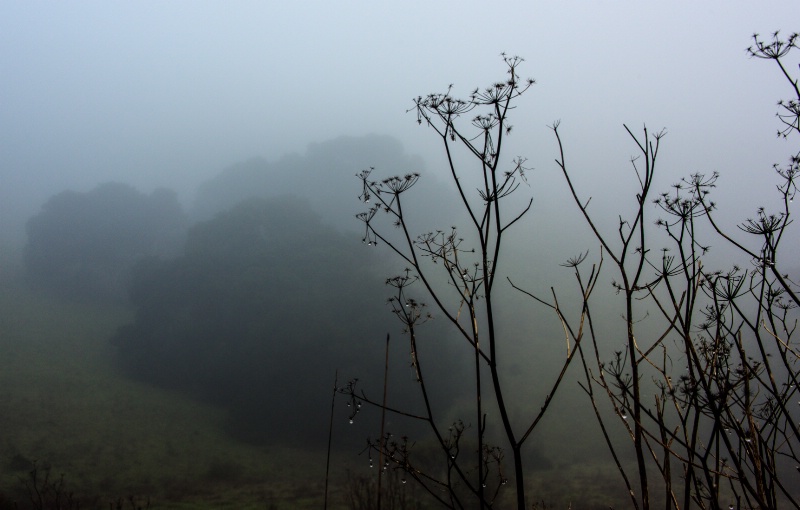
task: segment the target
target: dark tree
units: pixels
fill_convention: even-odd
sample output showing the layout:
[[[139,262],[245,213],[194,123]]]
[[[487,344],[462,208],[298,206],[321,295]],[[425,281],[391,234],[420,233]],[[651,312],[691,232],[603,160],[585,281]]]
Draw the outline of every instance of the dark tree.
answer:
[[[186,219],[174,191],[159,188],[148,196],[125,184],[107,182],[86,193],[66,191],[52,197],[44,204],[40,213],[29,220],[27,226],[28,243],[25,248],[24,258],[27,281],[34,286],[52,291],[64,297],[82,299],[124,299],[131,268],[138,259],[147,256],[174,256],[182,245],[186,224]]]
[[[117,335],[120,363],[135,377],[161,385],[185,390],[200,398],[225,407],[231,412],[230,431],[242,439],[255,441],[296,440],[307,444],[325,439],[327,389],[336,367],[353,369],[381,356],[381,346],[369,341],[386,331],[379,318],[385,308],[380,284],[365,275],[381,265],[373,252],[354,253],[353,239],[324,224],[307,201],[293,197],[282,197],[268,200],[253,198],[190,229],[183,257],[170,261],[147,259],[135,268],[130,297],[137,311],[135,322],[122,328]],[[379,380],[381,371],[363,375]]]

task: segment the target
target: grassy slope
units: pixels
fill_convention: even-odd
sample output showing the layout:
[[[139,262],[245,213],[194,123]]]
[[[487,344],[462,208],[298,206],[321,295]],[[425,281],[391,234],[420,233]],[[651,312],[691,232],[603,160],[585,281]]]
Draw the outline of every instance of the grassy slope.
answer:
[[[5,281],[0,290],[0,445],[0,487],[8,492],[20,488],[19,478],[27,473],[21,460],[37,460],[40,466],[51,465],[53,474],[64,473],[68,489],[100,496],[104,500],[133,494],[152,497],[158,508],[264,508],[268,505],[291,508],[320,507],[323,458],[303,452],[274,448],[256,448],[230,440],[220,429],[225,416],[217,409],[188,400],[183,396],[123,378],[113,370],[113,349],[108,340],[118,326],[130,318],[130,311],[119,307],[69,304],[38,296]]]
[[[110,500],[131,495],[151,497],[155,508],[179,509],[320,508],[324,477],[324,455],[276,447],[258,448],[231,440],[221,431],[225,416],[219,409],[192,401],[182,395],[129,380],[113,370],[113,347],[108,340],[118,326],[131,319],[131,311],[122,307],[70,304],[32,293],[9,279],[0,278],[0,473],[0,490],[16,495],[26,471],[19,460],[37,460],[40,465],[52,465],[53,474],[64,473],[67,487],[75,492],[98,496],[106,509]],[[530,473],[527,479],[531,498],[559,508],[580,502],[582,507],[607,507],[609,490],[620,482],[608,466],[553,457],[553,466]],[[333,464],[332,501],[342,503],[346,468],[364,466],[361,457],[355,466],[336,457]],[[614,501],[624,507],[625,499]]]

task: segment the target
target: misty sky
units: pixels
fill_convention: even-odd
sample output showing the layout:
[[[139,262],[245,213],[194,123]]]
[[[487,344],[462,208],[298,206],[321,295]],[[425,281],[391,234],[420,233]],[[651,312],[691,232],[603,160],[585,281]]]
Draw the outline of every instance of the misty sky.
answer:
[[[786,161],[791,146],[776,140],[775,102],[790,92],[774,65],[746,57],[752,32],[799,31],[800,2],[789,0],[758,4],[751,1],[656,2],[652,1],[562,1],[359,2],[349,1],[279,2],[34,2],[5,0],[0,7],[0,236],[12,235],[49,195],[68,188],[83,191],[109,180],[128,182],[148,193],[156,185],[174,188],[188,201],[197,184],[231,164],[258,155],[273,160],[288,152],[303,152],[308,144],[344,135],[388,134],[401,140],[409,153],[423,155],[431,172],[443,161],[430,131],[416,125],[413,113],[406,113],[416,95],[442,91],[452,82],[457,96],[505,77],[499,53],[517,54],[527,59],[519,74],[538,80],[514,116],[513,155],[526,155],[535,171],[534,190],[554,182],[556,146],[547,125],[560,118],[572,163],[590,185],[618,178],[634,149],[621,126],[667,128],[663,173],[666,184],[692,172],[719,170],[725,178],[752,189],[773,163]]]

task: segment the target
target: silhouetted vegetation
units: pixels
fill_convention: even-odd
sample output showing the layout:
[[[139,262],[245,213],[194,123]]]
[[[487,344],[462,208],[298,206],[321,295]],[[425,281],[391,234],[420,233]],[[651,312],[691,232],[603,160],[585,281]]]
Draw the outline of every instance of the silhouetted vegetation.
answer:
[[[80,498],[66,486],[64,474],[54,475],[49,466],[41,467],[34,461],[27,477],[20,478],[20,482],[26,491],[31,508],[38,510],[77,510],[81,507]],[[89,506],[84,503],[84,507]]]
[[[171,256],[177,254],[182,244],[187,221],[173,191],[160,188],[148,196],[125,184],[107,182],[86,193],[66,191],[52,197],[42,206],[42,211],[27,222],[28,241],[23,254],[27,281],[35,287],[49,290],[67,299],[125,299],[130,272],[136,261],[145,256]]]
[[[799,508],[800,497],[795,484],[800,456],[797,403],[800,353],[793,338],[797,327],[798,289],[795,260],[784,247],[791,233],[790,206],[797,192],[796,178],[800,173],[800,153],[794,151],[786,165],[775,164],[772,177],[777,193],[766,198],[772,203],[738,225],[738,234],[724,230],[717,210],[723,199],[711,200],[719,175],[696,173],[673,184],[671,190],[655,194],[653,186],[664,131],[631,136],[639,155],[631,159],[638,185],[633,216],[620,216],[613,234],[606,233],[605,225],[589,210],[589,197],[581,196],[567,159],[559,123],[552,125],[560,150],[557,162],[580,210],[602,248],[590,270],[582,269],[587,252],[564,264],[573,270],[581,296],[580,311],[569,320],[555,300],[541,300],[554,310],[566,328],[579,344],[585,379],[583,384],[634,508]],[[750,56],[775,61],[792,87],[792,99],[779,102],[780,138],[800,132],[800,90],[797,79],[787,72],[785,59],[796,46],[797,33],[782,41],[776,32],[768,43],[755,36]],[[626,329],[622,346],[615,335],[604,334],[593,320],[594,290],[604,257],[613,265],[612,288],[620,295]],[[726,268],[710,255],[718,245],[734,247],[728,258],[734,265]],[[613,422],[622,427],[631,443],[619,443],[607,434]],[[635,467],[619,460],[630,447],[634,451]]]
[[[26,466],[25,475],[19,477],[17,491],[19,499],[13,500],[0,494],[0,510],[78,510],[82,509],[87,510],[95,509],[100,510],[147,510],[151,508],[151,501],[149,497],[143,497],[132,495],[125,497],[116,497],[109,501],[103,501],[98,496],[75,493],[64,473],[55,474],[50,464],[33,461]]]
[[[419,487],[412,484],[407,487],[407,480],[402,470],[393,468],[392,470],[386,469],[385,484],[379,489],[374,477],[368,475],[372,473],[357,475],[351,471],[347,472],[345,497],[348,508],[354,510],[370,510],[376,507],[375,503],[380,489],[382,493],[382,504],[380,508],[387,510],[420,510],[428,507],[422,503],[424,495],[420,493]]]
[[[359,173],[361,200],[370,208],[357,216],[364,222],[364,243],[385,246],[407,266],[406,271],[387,280],[392,289],[390,305],[408,335],[409,361],[423,410],[417,413],[385,402],[358,389],[356,380],[341,388],[356,407],[364,402],[425,424],[437,445],[435,462],[421,462],[413,448],[414,442],[402,431],[382,433],[369,444],[376,454],[422,487],[433,498],[446,508],[490,508],[504,499],[507,486],[511,486],[519,510],[525,509],[524,449],[557,392],[576,351],[569,349],[554,378],[531,373],[526,383],[550,388],[543,401],[524,405],[524,419],[512,420],[516,383],[503,378],[502,352],[508,349],[513,337],[500,334],[497,284],[503,282],[508,238],[532,206],[532,197],[515,204],[510,198],[526,180],[525,159],[506,157],[503,148],[511,131],[510,116],[520,98],[535,82],[521,79],[517,73],[522,58],[503,55],[507,76],[485,88],[476,90],[465,99],[452,96],[450,90],[416,98],[414,109],[418,123],[432,129],[447,155],[449,171],[466,227],[439,225],[439,229],[418,234],[407,201],[421,174],[415,172],[375,179],[373,167]],[[438,385],[432,377],[439,369],[439,361],[418,349],[423,339],[422,327],[431,317],[426,300],[456,334],[464,351],[465,370],[470,374],[463,381],[462,391],[470,395],[469,414],[455,419],[430,397]],[[384,219],[400,231],[398,236],[385,226]],[[511,459],[511,468],[505,465],[506,451]]]
[[[507,115],[516,99],[533,83],[520,83],[515,70],[522,59],[505,57],[509,77],[462,100],[443,92],[416,99],[417,121],[432,128],[443,142],[454,181],[471,220],[466,228],[452,227],[418,235],[410,231],[404,203],[420,177],[416,172],[375,180],[372,168],[359,173],[363,202],[376,204],[361,215],[368,244],[384,244],[410,268],[390,280],[397,291],[389,302],[408,333],[411,365],[426,412],[410,413],[357,390],[355,381],[340,390],[355,404],[366,403],[425,422],[440,448],[440,462],[433,466],[420,463],[408,437],[383,434],[369,443],[371,449],[447,508],[489,508],[500,503],[508,481],[519,510],[528,508],[521,450],[549,406],[570,363],[577,358],[583,367],[583,388],[633,508],[800,508],[796,479],[800,459],[798,395],[800,355],[795,339],[800,303],[796,259],[788,248],[791,209],[800,173],[800,152],[793,150],[787,164],[776,164],[772,175],[777,193],[734,231],[725,228],[712,195],[720,175],[696,173],[673,184],[671,190],[657,194],[653,188],[665,131],[634,133],[625,126],[637,150],[630,161],[637,186],[632,198],[633,214],[619,214],[609,223],[591,207],[591,195],[580,194],[580,180],[571,166],[559,121],[551,125],[558,145],[556,163],[591,234],[589,243],[601,248],[577,254],[561,264],[575,276],[577,298],[566,299],[552,287],[543,295],[523,289],[506,276],[507,284],[551,310],[561,324],[566,348],[560,371],[544,401],[525,406],[532,417],[521,430],[508,416],[509,402],[519,388],[508,386],[497,354],[509,340],[498,332],[493,297],[505,232],[530,210],[524,202],[515,210],[500,206],[524,178],[523,158],[500,165],[504,137],[511,131]],[[428,314],[423,298],[431,301],[466,341],[464,347],[474,353],[474,375],[464,383],[474,388],[471,424],[466,418],[450,424],[440,418],[442,411],[428,401],[428,373],[438,365],[415,350]],[[750,56],[774,62],[792,87],[792,98],[779,101],[779,138],[800,134],[800,86],[786,59],[797,46],[798,33],[781,40],[777,31],[769,42],[755,34]],[[453,154],[459,148],[476,157],[482,176],[477,198],[467,191]],[[386,215],[403,233],[399,241],[386,237],[378,222]],[[722,266],[708,254],[719,244],[735,247]],[[622,319],[622,329],[595,320],[610,310]],[[450,287],[443,290],[432,283],[437,269],[448,277]],[[603,284],[603,264],[612,265],[610,289]],[[504,442],[492,444],[491,427],[502,428]],[[475,133],[465,134],[462,117],[469,115]],[[489,415],[491,403],[501,419]],[[507,468],[507,451],[514,467]],[[534,378],[529,384],[548,383]]]

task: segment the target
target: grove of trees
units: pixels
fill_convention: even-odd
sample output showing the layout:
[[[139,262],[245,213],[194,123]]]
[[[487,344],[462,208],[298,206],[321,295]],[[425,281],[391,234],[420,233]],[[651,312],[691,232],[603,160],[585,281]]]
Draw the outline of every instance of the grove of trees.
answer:
[[[135,267],[129,296],[137,313],[134,322],[120,329],[114,341],[119,346],[119,364],[134,378],[186,391],[198,398],[220,405],[230,412],[229,431],[240,438],[254,442],[293,441],[303,444],[317,444],[325,439],[326,404],[336,367],[352,372],[382,357],[382,346],[370,340],[387,332],[381,318],[386,307],[381,284],[376,278],[382,265],[374,253],[356,249],[361,244],[324,223],[308,201],[291,196],[268,199],[254,197],[189,229],[184,255],[170,260],[148,258]],[[365,379],[380,379],[381,370],[362,371]],[[398,372],[404,362],[397,360]]]
[[[239,438],[255,442],[295,441],[303,445],[324,441],[325,395],[338,368],[343,372],[359,372],[365,383],[380,380],[381,370],[356,370],[383,356],[383,347],[370,340],[389,332],[380,317],[387,307],[382,283],[376,277],[391,268],[374,253],[358,251],[359,240],[340,232],[337,228],[357,228],[353,206],[345,203],[350,191],[332,184],[359,161],[375,158],[400,165],[420,163],[404,153],[401,144],[388,137],[373,136],[361,138],[342,138],[309,146],[306,156],[290,155],[272,164],[256,159],[231,167],[199,187],[192,227],[174,192],[160,188],[147,195],[126,184],[108,182],[88,192],[65,191],[50,198],[27,224],[28,242],[24,252],[27,283],[66,299],[124,302],[134,310],[134,320],[120,328],[112,341],[116,347],[119,366],[128,376],[160,386],[177,389],[229,411],[228,431]],[[392,389],[398,403],[408,394],[402,382]],[[457,370],[451,370],[442,384],[456,388]],[[351,430],[358,430],[369,422],[365,412]],[[400,373],[405,363],[399,356],[393,367]],[[439,343],[431,351],[443,354],[447,344]],[[364,443],[360,433],[344,441]],[[303,193],[303,198],[286,193],[293,189]]]

